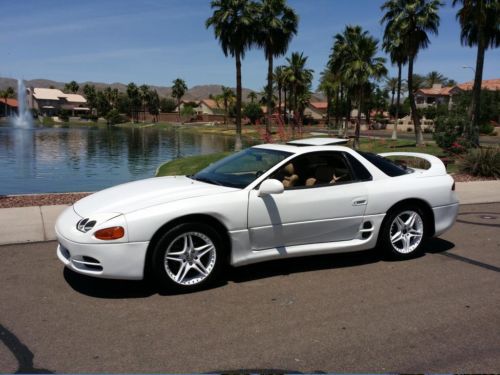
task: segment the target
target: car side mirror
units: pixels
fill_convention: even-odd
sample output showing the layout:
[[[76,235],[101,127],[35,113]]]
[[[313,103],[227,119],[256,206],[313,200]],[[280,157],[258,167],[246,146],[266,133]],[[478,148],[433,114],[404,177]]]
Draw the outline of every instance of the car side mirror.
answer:
[[[263,181],[260,187],[258,192],[258,196],[261,197],[265,195],[275,194],[279,194],[283,193],[284,189],[284,187],[283,183],[278,180],[274,179],[268,179],[264,181]]]

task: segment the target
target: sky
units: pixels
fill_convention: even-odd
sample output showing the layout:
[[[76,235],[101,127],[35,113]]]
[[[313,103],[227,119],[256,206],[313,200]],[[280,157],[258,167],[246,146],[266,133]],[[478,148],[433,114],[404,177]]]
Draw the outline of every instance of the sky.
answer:
[[[110,83],[117,82],[170,86],[172,81],[179,77],[187,82],[188,87],[206,84],[218,84],[235,87],[235,66],[233,57],[225,57],[211,29],[205,29],[205,20],[212,14],[209,0],[92,0],[78,1],[56,0],[0,0],[0,77],[32,79],[42,78],[66,82],[73,80],[80,82],[95,81]],[[335,34],[341,32],[347,24],[359,24],[378,39],[382,38],[383,29],[380,24],[382,0],[288,0],[289,5],[293,7],[300,17],[298,33],[291,42],[288,53],[299,51],[308,57],[308,67],[316,72],[312,88],[316,89],[319,76],[327,61]],[[423,74],[436,70],[460,83],[474,79],[473,70],[462,66],[475,67],[476,49],[460,46],[460,29],[455,17],[457,8],[452,8],[451,0],[447,0],[440,12],[441,22],[438,37],[431,36],[431,46],[420,53],[415,64],[415,73]],[[261,91],[265,84],[267,65],[262,50],[255,49],[246,53],[242,68],[243,87]],[[500,78],[500,49],[486,51],[483,79]],[[390,76],[396,76],[396,69],[388,63]],[[276,60],[275,65],[284,64],[284,57]]]

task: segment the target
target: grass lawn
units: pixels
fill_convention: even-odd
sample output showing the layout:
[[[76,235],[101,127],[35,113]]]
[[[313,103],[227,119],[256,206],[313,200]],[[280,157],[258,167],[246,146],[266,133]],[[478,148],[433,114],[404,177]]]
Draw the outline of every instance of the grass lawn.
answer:
[[[433,142],[429,142],[425,147],[416,147],[413,141],[403,140],[369,139],[361,138],[360,150],[374,153],[391,152],[420,152],[432,154],[438,156],[444,156],[445,152]],[[170,161],[163,164],[158,168],[156,176],[179,175],[188,175],[193,174],[204,168],[210,164],[222,158],[231,154],[233,152],[223,152],[214,154],[191,156]],[[454,172],[456,168],[455,164],[448,165],[448,172]],[[408,160],[408,161],[411,166],[411,160]]]

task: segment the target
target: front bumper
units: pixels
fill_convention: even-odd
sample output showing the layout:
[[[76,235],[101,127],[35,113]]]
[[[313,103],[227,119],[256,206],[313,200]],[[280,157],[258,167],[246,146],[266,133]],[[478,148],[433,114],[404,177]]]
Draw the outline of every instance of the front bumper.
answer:
[[[122,279],[139,280],[144,278],[144,270],[146,254],[149,242],[136,242],[100,244],[88,244],[73,242],[62,236],[56,232],[59,243],[57,250],[57,255],[64,265],[75,272],[91,276],[103,278]]]
[[[435,225],[435,231],[434,236],[438,236],[440,235],[452,227],[456,220],[458,214],[459,208],[459,202],[453,204],[444,206],[434,207],[433,209]]]

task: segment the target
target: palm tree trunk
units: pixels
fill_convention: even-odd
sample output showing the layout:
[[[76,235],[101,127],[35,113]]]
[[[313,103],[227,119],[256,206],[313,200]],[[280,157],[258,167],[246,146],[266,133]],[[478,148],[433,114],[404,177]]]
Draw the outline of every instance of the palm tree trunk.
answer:
[[[179,123],[182,123],[181,118],[181,110],[180,106],[181,102],[179,98],[177,101],[178,107],[177,105],[178,109],[178,113]]]
[[[281,86],[278,86],[278,113],[281,118],[281,103],[282,105],[281,89],[282,89]]]
[[[417,110],[413,90],[412,88],[413,84],[413,67],[414,57],[410,57],[408,63],[408,84],[409,98],[411,110],[412,117],[415,131],[416,143],[417,146],[423,146],[424,142],[419,116]]]
[[[399,117],[400,96],[401,91],[402,71],[402,64],[398,62],[398,80],[397,89],[396,106],[395,119],[395,123],[393,128],[392,137],[390,137],[394,140],[397,140],[397,128]]]
[[[287,93],[286,86],[283,87],[284,101],[284,106],[283,110],[284,118],[284,123],[287,124],[288,124],[287,113],[287,98],[286,91]]]
[[[393,87],[391,94],[392,94],[391,97],[391,106],[395,105],[394,104],[394,101],[395,91]]]
[[[485,47],[483,34],[482,27],[479,31],[479,37],[475,72],[475,76],[473,88],[471,108],[470,110],[471,114],[471,123],[469,131],[469,138],[473,146],[479,147],[479,130],[480,108],[480,101],[483,69],[485,52]]]
[[[328,134],[330,134],[330,121],[331,103],[332,100],[331,95],[332,97],[331,92],[330,90],[327,90],[327,106],[326,123],[328,131]]]
[[[361,124],[361,112],[363,96],[363,89],[362,85],[359,92],[358,109],[357,118],[355,132],[355,136],[353,146],[355,149],[359,149],[360,126]]]
[[[236,89],[236,124],[235,147],[235,151],[240,151],[242,147],[241,130],[242,132],[241,117],[242,95],[241,68],[241,57],[238,51],[235,56],[236,62],[236,84],[237,82]]]
[[[266,133],[269,138],[271,133],[270,126],[271,128],[272,114],[272,106],[273,86],[272,88],[273,82],[273,58],[272,54],[269,54],[268,59],[268,74],[267,78],[268,82],[267,91],[267,110]]]

